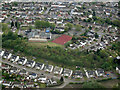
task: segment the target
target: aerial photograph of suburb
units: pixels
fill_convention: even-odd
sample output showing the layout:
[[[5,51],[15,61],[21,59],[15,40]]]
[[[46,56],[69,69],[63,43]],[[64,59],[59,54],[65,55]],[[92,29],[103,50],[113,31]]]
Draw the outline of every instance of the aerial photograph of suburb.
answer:
[[[22,90],[26,89],[31,90],[35,89],[52,90],[70,90],[68,89],[75,90],[85,89],[98,90],[107,90],[111,89],[120,90],[120,0],[0,0],[0,90],[11,89],[18,89]]]

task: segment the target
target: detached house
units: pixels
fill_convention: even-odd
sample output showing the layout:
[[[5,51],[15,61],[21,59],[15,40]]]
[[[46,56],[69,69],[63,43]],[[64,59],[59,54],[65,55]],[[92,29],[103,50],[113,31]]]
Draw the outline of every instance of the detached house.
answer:
[[[30,72],[29,74],[29,78],[32,79],[33,79],[37,78],[37,74],[35,73]]]
[[[3,56],[5,51],[0,51],[0,56],[2,57]]]
[[[104,74],[104,70],[99,68],[100,69],[95,70],[96,75],[99,76],[103,76]]]
[[[42,70],[44,68],[44,64],[38,63],[36,62],[34,67],[36,68],[34,69],[38,69]]]
[[[9,69],[11,67],[7,64],[3,64],[2,62],[2,69]]]
[[[88,78],[95,77],[95,72],[93,71],[86,71],[86,75]]]
[[[18,87],[19,88],[23,88],[23,84],[22,86],[21,82],[14,82],[12,88]]]
[[[76,78],[83,78],[83,73],[81,71],[77,70],[73,72],[73,76]]]
[[[70,77],[72,75],[73,71],[69,69],[64,69],[63,73],[63,77],[64,76]]]
[[[45,65],[44,67],[44,71],[51,72],[53,71],[53,66],[51,65]]]
[[[119,75],[120,73],[120,66],[118,66],[117,68],[116,66],[116,70]]]
[[[4,81],[3,80],[2,85],[7,86],[12,86],[12,82],[10,81]]]
[[[5,51],[3,55],[3,58],[8,59],[10,58],[12,54],[7,51]]]
[[[53,84],[51,85],[56,84],[57,84],[57,81],[52,78],[50,79],[49,80],[50,84]]]
[[[19,70],[15,67],[12,67],[9,71],[12,75],[12,73],[16,74],[18,71]]]
[[[27,61],[27,59],[23,57],[24,58],[19,58],[17,62],[18,64],[25,65]]]
[[[34,83],[27,83],[26,86],[27,88],[31,88],[34,87]]]
[[[19,57],[19,56],[14,55],[13,54],[9,60],[13,62],[14,62],[18,61]]]
[[[35,61],[30,60],[26,62],[26,66],[29,67],[33,68],[35,65]]]
[[[62,24],[63,22],[63,20],[58,20],[57,19],[56,24]]]
[[[23,70],[20,70],[19,74],[22,75],[27,75],[28,73],[25,69],[21,69]]]
[[[44,75],[40,75],[38,79],[38,81],[42,82],[40,83],[45,83],[47,79],[48,78]]]
[[[53,70],[54,74],[61,74],[63,70],[63,68],[55,66],[54,71]]]

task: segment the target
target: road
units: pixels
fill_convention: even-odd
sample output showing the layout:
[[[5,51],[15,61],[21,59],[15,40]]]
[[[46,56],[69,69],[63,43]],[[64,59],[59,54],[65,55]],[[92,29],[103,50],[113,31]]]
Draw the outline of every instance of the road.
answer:
[[[38,75],[43,74],[49,78],[53,78],[54,77],[56,79],[60,79],[61,78],[60,74],[59,76],[54,76],[54,74],[52,73],[45,73],[45,71],[41,70],[39,71],[33,68],[28,68],[24,66],[15,64],[16,63],[12,63],[6,60],[2,60],[2,62],[10,65],[18,68],[19,69],[26,69],[27,72],[32,72],[38,74]],[[62,85],[54,87],[55,88],[63,88],[64,87],[71,82],[77,82],[75,81],[64,78],[64,83]]]
[[[51,78],[60,79],[61,77],[61,75],[56,76],[55,77],[53,73],[46,73],[45,71],[41,70],[37,70],[33,68],[29,68],[25,66],[20,65],[13,63],[10,62],[6,60],[2,60],[2,63],[5,63],[18,68],[19,69],[26,69],[27,72],[32,72],[38,74],[38,75],[43,74],[49,78]],[[91,79],[85,80],[76,81],[76,80],[69,78],[64,78],[64,83],[62,85],[53,87],[51,88],[64,88],[65,86],[71,82],[74,83],[80,83],[88,81],[91,81]],[[112,78],[117,77],[115,79],[118,77],[114,74],[111,75]],[[100,79],[99,80],[108,78],[110,77],[104,77],[106,78],[97,78],[97,80]]]
[[[86,50],[91,48],[89,47],[92,47],[96,45],[96,43],[100,43],[101,41],[101,37],[103,36],[99,37],[98,41],[93,44],[89,46],[84,46],[82,50],[81,48],[80,51]]]
[[[6,60],[2,60],[2,62],[10,65],[16,67],[20,69],[26,69],[27,72],[32,72],[38,74],[43,74],[48,77],[50,78],[54,77],[56,79],[60,79],[61,77],[61,75],[56,76],[55,77],[53,73],[46,73],[45,71],[41,70],[37,70],[33,68],[29,68],[25,66],[20,65],[13,63],[10,62]],[[69,82],[73,81],[73,82],[75,81],[71,80],[65,78],[65,80],[64,78],[65,82]]]
[[[47,9],[44,14],[44,15],[48,14],[48,13],[51,8],[50,6],[48,9],[47,7]]]
[[[12,15],[10,16],[3,22],[6,23],[10,22],[10,21],[12,17]]]
[[[29,68],[21,65],[18,65],[14,63],[12,63],[6,60],[2,60],[2,63],[6,63],[7,64],[15,67],[19,69],[26,69],[27,72],[32,72],[38,74],[38,75],[43,74],[49,78],[61,79],[59,78],[61,78],[60,74],[59,76],[54,76],[54,74],[52,73],[46,73],[45,71],[41,70],[37,70],[33,68]],[[64,83],[62,85],[54,87],[55,88],[63,88],[64,87],[71,82],[75,82],[73,83],[78,82],[82,82],[80,81],[71,80],[70,78],[64,78]]]
[[[43,74],[48,77],[51,78],[55,75],[52,73],[48,73],[50,74],[45,73],[45,71],[41,70],[39,71],[33,68],[27,68],[26,66],[18,65],[14,63],[12,63],[6,60],[2,60],[2,62],[10,65],[16,67],[20,69],[26,69],[27,72],[32,72],[38,74]],[[60,76],[56,76],[58,77],[53,77],[56,79],[60,79]]]

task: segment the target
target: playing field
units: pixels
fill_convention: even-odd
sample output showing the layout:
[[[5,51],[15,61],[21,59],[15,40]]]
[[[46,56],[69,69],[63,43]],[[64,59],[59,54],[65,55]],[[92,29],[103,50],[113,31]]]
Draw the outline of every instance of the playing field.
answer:
[[[62,35],[51,42],[56,43],[62,45],[63,45],[72,39],[72,37],[64,34],[65,35]]]
[[[29,46],[33,46],[38,47],[43,46],[47,46],[47,45],[51,47],[56,47],[54,46],[59,47],[63,47],[63,46],[55,43],[49,42],[29,42]]]

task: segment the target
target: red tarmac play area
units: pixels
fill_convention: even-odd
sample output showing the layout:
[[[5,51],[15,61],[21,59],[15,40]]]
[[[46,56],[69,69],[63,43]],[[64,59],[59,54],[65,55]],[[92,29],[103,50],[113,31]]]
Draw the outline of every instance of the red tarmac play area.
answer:
[[[65,35],[62,35],[54,40],[52,42],[63,45],[72,39],[72,37],[64,34]]]

